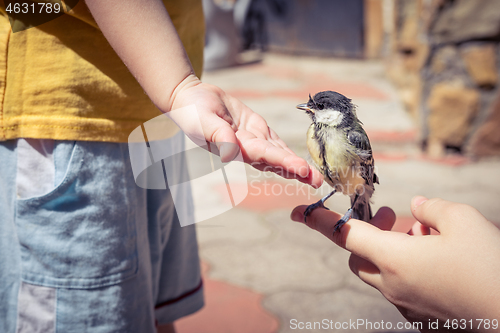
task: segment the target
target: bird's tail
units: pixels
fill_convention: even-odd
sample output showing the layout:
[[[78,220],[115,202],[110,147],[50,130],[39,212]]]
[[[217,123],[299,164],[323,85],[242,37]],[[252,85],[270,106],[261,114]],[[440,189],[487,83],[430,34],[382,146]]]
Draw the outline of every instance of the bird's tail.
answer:
[[[365,221],[366,222],[370,221],[373,218],[370,203],[371,192],[370,194],[367,190],[361,195],[359,196],[353,208],[353,213],[352,217],[356,219]],[[353,202],[355,197],[355,196],[351,196],[351,206]]]

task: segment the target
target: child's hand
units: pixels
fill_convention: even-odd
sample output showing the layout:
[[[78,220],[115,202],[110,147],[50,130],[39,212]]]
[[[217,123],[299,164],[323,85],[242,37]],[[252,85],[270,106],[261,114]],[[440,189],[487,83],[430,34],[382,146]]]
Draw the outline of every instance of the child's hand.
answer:
[[[214,86],[202,83],[193,73],[192,67],[179,37],[162,2],[158,0],[122,0],[119,5],[114,1],[86,0],[87,5],[105,37],[157,107],[164,112],[196,104],[202,124],[204,137],[208,142],[219,144],[226,142],[231,144],[219,147],[223,161],[230,161],[238,152],[238,146],[242,152],[244,160],[260,170],[273,171],[287,178],[294,178],[318,188],[322,182],[322,176],[317,170],[309,166],[305,160],[296,156],[266,123],[262,117],[256,114],[238,100],[226,94],[220,89]],[[174,120],[188,136],[193,126],[189,117],[176,117]]]
[[[315,187],[319,187],[323,180],[321,174],[304,160],[291,151],[273,130],[268,127],[266,121],[259,115],[235,98],[227,94],[218,87],[201,82],[196,76],[190,74],[174,91],[171,98],[171,110],[177,109],[195,104],[203,127],[203,135],[206,141],[216,143],[219,147],[223,161],[230,161],[238,152],[238,147],[240,148],[245,162],[250,164],[259,170],[272,171],[286,178],[294,178],[304,183],[310,184]],[[175,122],[189,135],[191,125],[189,119],[175,116]],[[234,145],[224,145],[225,141]]]
[[[314,210],[308,220],[308,226],[319,231],[340,246],[352,252],[349,262],[350,269],[365,282],[379,290],[410,321],[423,323],[423,332],[440,332],[428,327],[429,320],[434,321],[438,318],[441,328],[449,318],[450,328],[455,318],[457,325],[469,331],[490,332],[500,332],[500,230],[472,207],[439,199],[428,200],[423,197],[417,197],[412,200],[411,206],[414,217],[418,220],[408,234],[389,231],[395,222],[394,212],[387,207],[381,208],[371,221],[373,225],[353,219],[341,228],[339,232],[332,236],[334,225],[341,216],[334,212],[321,209]],[[298,206],[292,213],[292,219],[301,223],[306,206]],[[429,235],[429,227],[439,231],[441,235]]]

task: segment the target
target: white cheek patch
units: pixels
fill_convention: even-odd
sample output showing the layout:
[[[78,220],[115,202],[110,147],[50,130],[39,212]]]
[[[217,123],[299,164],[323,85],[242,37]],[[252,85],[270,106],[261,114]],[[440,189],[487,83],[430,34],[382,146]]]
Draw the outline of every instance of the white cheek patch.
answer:
[[[322,123],[330,125],[339,125],[342,121],[343,117],[342,112],[331,109],[324,109],[326,110],[316,111],[315,116],[316,122]]]

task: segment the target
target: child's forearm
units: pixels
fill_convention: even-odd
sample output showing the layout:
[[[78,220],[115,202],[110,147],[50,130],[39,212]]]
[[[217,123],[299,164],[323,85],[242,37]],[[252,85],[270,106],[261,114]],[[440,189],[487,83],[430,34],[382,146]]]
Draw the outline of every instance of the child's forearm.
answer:
[[[185,78],[194,73],[188,57],[166,10],[161,0],[86,0],[87,5],[104,35],[110,44],[143,88],[155,105],[164,112],[170,109],[174,90]]]

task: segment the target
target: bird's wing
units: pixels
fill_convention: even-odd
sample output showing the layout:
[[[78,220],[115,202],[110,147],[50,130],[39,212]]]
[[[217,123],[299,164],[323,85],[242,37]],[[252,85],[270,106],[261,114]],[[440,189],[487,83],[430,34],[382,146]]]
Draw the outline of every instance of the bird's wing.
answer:
[[[370,142],[366,133],[361,126],[357,126],[357,127],[351,130],[348,135],[348,139],[352,145],[356,148],[356,152],[358,156],[362,159],[361,166],[363,167],[363,171],[362,175],[363,177],[369,185],[373,185],[373,183],[379,183],[378,176],[374,172],[374,161],[371,148]]]
[[[348,140],[358,149],[363,150],[368,152],[369,150],[369,154],[371,157],[371,146],[367,135],[363,128],[359,125],[358,127],[351,130],[348,135]]]

